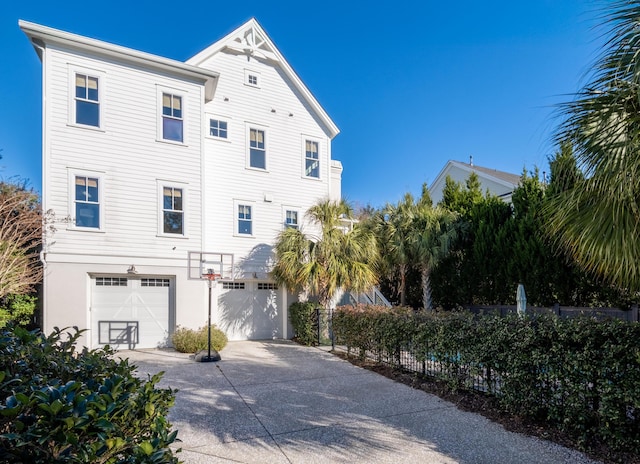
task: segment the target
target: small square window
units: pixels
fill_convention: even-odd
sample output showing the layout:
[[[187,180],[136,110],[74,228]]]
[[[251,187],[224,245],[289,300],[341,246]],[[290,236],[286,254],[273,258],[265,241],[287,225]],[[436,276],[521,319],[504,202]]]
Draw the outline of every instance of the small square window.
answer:
[[[260,87],[260,73],[256,71],[245,69],[245,79],[244,81],[245,85],[258,88]]]
[[[163,187],[162,209],[163,233],[168,234],[175,234],[184,235],[184,220],[183,197],[183,192],[181,188],[168,187]]]
[[[210,129],[209,136],[227,139],[228,131],[227,122],[222,120],[210,119]]]
[[[183,142],[183,112],[182,97],[167,93],[162,93],[162,139],[179,142]]]
[[[244,205],[240,204],[238,207],[238,233],[246,235],[252,235],[252,207],[249,205]]]

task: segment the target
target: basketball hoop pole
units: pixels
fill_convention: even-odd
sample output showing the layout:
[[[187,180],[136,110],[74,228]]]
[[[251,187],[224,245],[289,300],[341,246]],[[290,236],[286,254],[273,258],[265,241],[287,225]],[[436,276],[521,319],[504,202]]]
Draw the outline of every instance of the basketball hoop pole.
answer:
[[[203,352],[196,354],[195,359],[196,362],[216,362],[222,360],[219,354],[215,349],[212,356],[211,341],[211,324],[212,302],[211,304],[212,296],[212,289],[213,283],[218,275],[213,273],[213,270],[208,270],[204,277],[206,277],[208,282],[208,342],[207,355],[205,356]]]

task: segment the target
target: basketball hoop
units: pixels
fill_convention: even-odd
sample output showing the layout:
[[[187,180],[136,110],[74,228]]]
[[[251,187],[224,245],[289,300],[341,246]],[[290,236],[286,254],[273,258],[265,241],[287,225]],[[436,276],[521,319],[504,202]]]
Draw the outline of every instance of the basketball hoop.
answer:
[[[221,274],[212,272],[211,273],[207,273],[202,276],[204,280],[207,280],[211,282],[215,282],[221,279]]]

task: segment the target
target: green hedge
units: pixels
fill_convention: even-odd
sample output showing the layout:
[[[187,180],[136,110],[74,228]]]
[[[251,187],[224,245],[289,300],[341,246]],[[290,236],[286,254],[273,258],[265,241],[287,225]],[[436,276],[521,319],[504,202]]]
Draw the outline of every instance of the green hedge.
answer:
[[[310,346],[318,344],[317,321],[317,303],[307,302],[295,302],[290,305],[289,310],[289,316],[295,335],[295,339],[298,343]]]
[[[57,330],[47,337],[38,331],[28,331],[20,327],[0,330],[0,462],[39,463],[178,463],[177,459],[169,447],[176,439],[177,432],[172,432],[166,416],[175,399],[175,390],[156,388],[162,373],[142,381],[133,374],[136,368],[124,360],[115,360],[110,349],[90,350],[76,350],[76,343],[81,333],[76,329],[72,334]]]
[[[640,324],[614,320],[598,321],[589,318],[561,319],[551,315],[507,316],[490,315],[477,318],[467,312],[428,313],[399,308],[386,308],[366,306],[347,306],[336,309],[333,324],[337,344],[347,345],[348,350],[357,349],[362,356],[367,352],[400,365],[400,352],[417,364],[428,361],[438,366],[437,377],[445,381],[452,389],[471,388],[481,380],[483,390],[496,396],[504,409],[516,415],[551,423],[574,437],[587,447],[605,443],[614,449],[640,452]]]

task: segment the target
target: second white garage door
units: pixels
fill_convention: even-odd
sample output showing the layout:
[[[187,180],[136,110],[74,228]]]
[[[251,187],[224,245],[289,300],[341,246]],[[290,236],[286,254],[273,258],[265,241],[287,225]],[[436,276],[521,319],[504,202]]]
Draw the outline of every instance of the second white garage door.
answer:
[[[221,282],[217,284],[221,287],[219,295],[217,312],[215,316],[221,329],[225,331],[230,340],[241,340],[245,339],[258,340],[282,338],[283,334],[283,321],[284,315],[281,291],[276,284],[268,282],[257,282],[236,281],[232,282]]]
[[[167,347],[173,328],[172,299],[174,285],[172,278],[158,277],[133,277],[96,276],[91,279],[92,292],[91,307],[92,346],[99,347],[107,344],[118,349]]]

